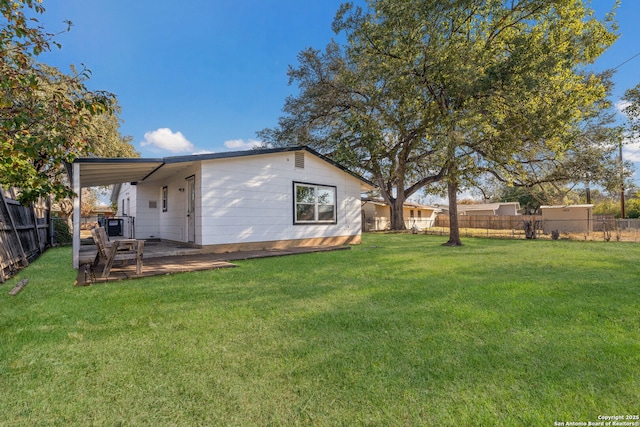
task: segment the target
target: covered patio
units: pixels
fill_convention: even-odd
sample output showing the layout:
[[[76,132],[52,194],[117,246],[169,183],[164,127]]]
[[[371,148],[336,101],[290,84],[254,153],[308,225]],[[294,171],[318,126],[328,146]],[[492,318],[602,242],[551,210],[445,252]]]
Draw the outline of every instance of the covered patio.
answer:
[[[345,249],[360,241],[360,191],[371,186],[367,181],[305,147],[160,158],[79,158],[72,165],[71,180],[75,194],[73,232],[73,267],[78,270],[78,284],[83,284],[188,271],[233,267],[232,261],[236,260]],[[137,245],[136,261],[138,273],[143,258],[142,274],[136,274],[136,267],[113,264],[113,270],[108,271],[112,262],[124,261],[124,253],[111,251],[106,263],[107,279],[93,265],[98,250],[91,240],[81,240],[80,211],[82,188],[111,185],[127,186],[127,193],[121,194],[122,212],[121,217],[133,219],[134,233],[124,233],[131,240],[144,241],[144,246]],[[325,181],[326,185],[317,187],[334,196],[331,202],[333,221],[322,220],[322,227],[310,226],[317,219],[295,222],[292,211],[295,199],[291,191],[302,182],[312,182],[317,179]],[[118,240],[117,235],[99,239],[102,261],[105,257],[103,241]],[[203,179],[211,180],[212,172],[217,178],[214,184],[202,184]],[[202,227],[215,221],[217,229],[210,228],[203,232]],[[262,208],[268,209],[270,216],[255,215]],[[135,208],[129,209],[130,194]],[[206,197],[206,205],[202,208],[203,193]],[[238,174],[239,164],[243,169],[243,174]],[[291,214],[291,221],[282,220]],[[113,247],[129,243],[120,242]]]
[[[72,166],[72,177],[73,191],[79,196],[74,199],[73,244],[73,268],[77,269],[86,262],[87,253],[90,249],[81,247],[81,209],[81,200],[82,188],[104,186],[128,182],[136,182],[141,181],[162,167],[164,163],[162,159],[110,159],[84,158],[75,160]],[[85,262],[81,262],[81,250],[85,255]],[[95,246],[92,250],[95,257]]]

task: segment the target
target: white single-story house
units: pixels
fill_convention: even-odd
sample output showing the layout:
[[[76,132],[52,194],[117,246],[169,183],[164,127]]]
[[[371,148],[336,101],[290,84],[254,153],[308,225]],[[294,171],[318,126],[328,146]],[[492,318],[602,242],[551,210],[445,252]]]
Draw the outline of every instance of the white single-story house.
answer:
[[[519,202],[496,202],[498,203],[476,204],[457,204],[458,215],[481,215],[504,216],[518,215],[520,210],[520,206]]]
[[[73,182],[76,195],[84,187],[114,184],[114,196],[118,203],[118,216],[136,219],[132,237],[139,239],[158,239],[176,242],[199,248],[209,253],[300,246],[358,244],[361,238],[361,193],[373,189],[372,183],[308,147],[289,147],[150,159],[136,158],[78,158],[73,165]],[[79,222],[74,222],[74,267],[79,268]],[[76,200],[75,218],[79,218],[79,200]]]
[[[390,207],[386,202],[379,200],[362,199],[362,217],[363,231],[380,231],[389,229],[391,218]],[[434,226],[438,213],[443,211],[439,208],[406,201],[403,205],[403,215],[406,228],[409,229],[416,227],[419,229],[426,229]]]
[[[594,204],[585,204],[583,205],[567,205],[545,206],[540,206],[543,223],[543,228],[545,233],[550,233],[554,231],[569,233],[580,233],[584,232],[589,233],[593,231],[593,216],[592,212]]]

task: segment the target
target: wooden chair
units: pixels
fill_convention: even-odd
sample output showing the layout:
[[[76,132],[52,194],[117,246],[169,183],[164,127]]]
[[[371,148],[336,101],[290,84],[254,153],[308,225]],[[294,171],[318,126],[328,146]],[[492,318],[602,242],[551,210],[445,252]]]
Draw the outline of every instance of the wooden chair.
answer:
[[[102,278],[108,278],[115,261],[121,261],[125,266],[129,260],[136,260],[136,275],[142,275],[144,241],[132,239],[116,240],[110,241],[103,227],[98,227],[91,230],[91,233],[98,249],[98,252],[93,263],[94,267],[100,264],[105,264],[102,273]]]

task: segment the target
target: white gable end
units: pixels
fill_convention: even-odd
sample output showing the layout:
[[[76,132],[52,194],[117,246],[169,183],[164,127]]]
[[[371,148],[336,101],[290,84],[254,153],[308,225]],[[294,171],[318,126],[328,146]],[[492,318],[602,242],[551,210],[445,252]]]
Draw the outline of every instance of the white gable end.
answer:
[[[207,245],[305,239],[360,235],[360,181],[348,173],[306,152],[302,168],[299,157],[296,163],[296,152],[288,152],[230,159],[202,161],[201,193],[202,244]],[[336,224],[294,224],[294,182],[336,187]]]

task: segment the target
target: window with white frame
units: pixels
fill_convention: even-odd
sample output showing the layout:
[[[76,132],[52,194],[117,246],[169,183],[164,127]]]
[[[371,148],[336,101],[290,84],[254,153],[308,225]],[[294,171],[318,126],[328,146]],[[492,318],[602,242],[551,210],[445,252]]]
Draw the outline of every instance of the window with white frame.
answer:
[[[294,224],[310,224],[333,223],[337,223],[336,200],[336,187],[321,185],[294,182]]]

